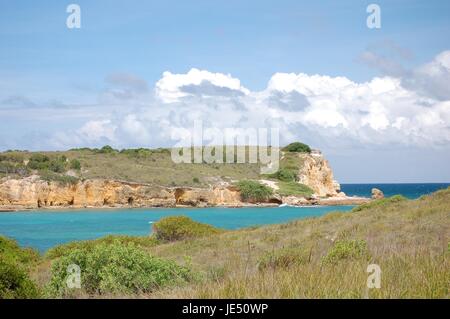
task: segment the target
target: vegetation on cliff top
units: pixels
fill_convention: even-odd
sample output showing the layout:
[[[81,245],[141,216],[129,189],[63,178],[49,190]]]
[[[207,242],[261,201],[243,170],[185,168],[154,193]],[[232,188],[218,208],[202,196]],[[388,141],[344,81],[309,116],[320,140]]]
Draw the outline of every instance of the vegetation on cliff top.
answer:
[[[242,180],[237,183],[237,186],[240,192],[241,199],[246,202],[263,202],[268,200],[273,193],[272,188],[266,186],[257,181],[246,180]]]
[[[295,142],[288,145],[282,149],[283,151],[290,152],[311,153],[311,149],[309,145],[299,142]]]
[[[88,179],[99,178],[120,180],[132,182],[155,184],[163,186],[187,186],[204,187],[222,181],[229,182],[235,180],[249,179],[256,180],[260,178],[260,163],[248,163],[249,153],[257,150],[256,146],[234,146],[234,155],[230,160],[224,150],[223,155],[223,163],[209,163],[193,164],[185,163],[175,164],[171,158],[171,149],[164,148],[152,149],[142,148],[117,150],[108,145],[101,148],[78,148],[67,151],[45,152],[9,151],[0,153],[0,177],[9,176],[23,177],[35,173],[39,174],[46,180],[59,182],[63,184],[74,183],[81,179]],[[283,157],[280,164],[282,169],[276,178],[285,181],[295,179],[295,172],[302,164],[295,152],[305,152],[305,148],[293,147],[298,143],[293,143],[287,146],[289,150]],[[246,163],[237,163],[237,155],[240,151],[245,155]],[[203,147],[202,152],[207,151]]]

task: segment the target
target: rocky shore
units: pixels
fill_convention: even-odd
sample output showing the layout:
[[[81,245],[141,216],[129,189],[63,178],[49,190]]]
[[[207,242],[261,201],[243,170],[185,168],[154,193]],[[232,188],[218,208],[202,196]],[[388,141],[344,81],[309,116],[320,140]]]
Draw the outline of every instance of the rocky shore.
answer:
[[[55,182],[42,181],[38,176],[34,175],[23,179],[5,179],[0,184],[0,211],[9,211],[33,209],[89,208],[158,207],[207,207],[212,206],[233,207],[276,206],[283,204],[299,206],[320,205],[354,205],[366,202],[370,199],[357,197],[349,197],[339,192],[334,195],[322,197],[314,196],[310,198],[273,195],[264,202],[250,203],[242,201],[239,191],[235,186],[224,185],[207,188],[177,187],[165,187],[154,185],[125,182],[121,181],[96,179],[79,182],[75,184],[62,185]]]
[[[43,180],[37,173],[23,178],[9,176],[0,179],[0,211],[10,211],[32,209],[92,208],[155,207],[208,207],[212,206],[233,207],[260,206],[278,206],[283,204],[293,206],[326,205],[358,205],[369,201],[369,198],[357,197],[350,197],[341,192],[339,183],[334,179],[333,173],[329,164],[320,151],[314,150],[310,153],[300,153],[290,154],[288,159],[301,163],[294,179],[313,191],[313,195],[282,196],[276,180],[262,179],[258,181],[273,189],[273,195],[263,201],[257,202],[242,201],[240,193],[234,182],[228,182],[219,179],[208,186],[198,187],[176,186],[171,187],[152,184],[140,183],[120,180],[95,178],[87,179],[80,179],[72,183],[65,183]],[[376,192],[373,198],[379,198],[380,194]],[[281,160],[286,159],[287,154],[283,154]]]

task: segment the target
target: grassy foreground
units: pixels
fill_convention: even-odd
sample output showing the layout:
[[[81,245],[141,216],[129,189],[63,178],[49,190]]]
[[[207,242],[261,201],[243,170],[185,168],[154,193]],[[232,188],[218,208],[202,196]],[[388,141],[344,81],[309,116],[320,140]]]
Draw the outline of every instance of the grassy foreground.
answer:
[[[250,228],[234,231],[224,231],[180,217],[171,217],[156,224],[156,235],[149,237],[112,236],[97,240],[67,244],[52,249],[38,261],[28,262],[22,269],[27,270],[41,297],[84,297],[99,298],[120,297],[143,298],[427,298],[448,298],[450,282],[450,188],[416,200],[409,200],[397,197],[365,205],[346,213],[331,213],[322,217],[294,221],[286,224]],[[82,289],[70,290],[65,288],[67,265],[74,262],[80,264],[82,271]],[[369,275],[366,271],[368,264],[378,264],[381,269],[381,288],[368,290],[366,284]],[[35,297],[37,293],[15,294],[6,285],[13,286],[11,277],[7,277],[4,286],[7,292],[3,297]],[[15,257],[8,256],[7,261],[11,264]],[[30,285],[26,278],[25,287]]]
[[[286,224],[230,232],[206,238],[156,246],[150,249],[151,253],[178,261],[188,254],[194,268],[205,273],[207,279],[201,283],[157,292],[151,297],[174,298],[382,298],[448,298],[450,282],[450,188],[416,200],[396,200],[348,213],[332,213],[322,217],[296,221]],[[367,266],[374,263],[381,267],[381,288],[367,291]]]

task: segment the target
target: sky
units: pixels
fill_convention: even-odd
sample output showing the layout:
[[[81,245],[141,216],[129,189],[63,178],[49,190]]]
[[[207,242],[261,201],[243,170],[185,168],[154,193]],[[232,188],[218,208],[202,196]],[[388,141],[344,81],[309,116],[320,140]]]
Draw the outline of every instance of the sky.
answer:
[[[380,1],[182,1],[105,1],[0,0],[0,149],[63,150],[75,147],[98,147],[108,144],[117,148],[140,147],[172,147],[178,142],[171,134],[174,128],[192,128],[194,120],[203,120],[203,126],[223,130],[227,128],[279,128],[281,145],[300,140],[321,150],[329,161],[339,183],[387,182],[450,182],[450,2],[402,0]],[[366,7],[374,2],[381,8],[381,29],[368,29]],[[66,8],[72,2],[81,8],[81,28],[68,29]]]

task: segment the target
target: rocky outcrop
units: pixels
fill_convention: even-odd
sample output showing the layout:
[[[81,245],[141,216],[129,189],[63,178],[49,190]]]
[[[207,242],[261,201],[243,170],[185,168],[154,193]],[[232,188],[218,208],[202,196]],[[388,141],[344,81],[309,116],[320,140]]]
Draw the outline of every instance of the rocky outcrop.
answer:
[[[293,196],[286,196],[282,197],[277,194],[278,187],[274,181],[262,180],[260,181],[274,189],[274,195],[263,202],[242,202],[239,189],[226,183],[216,184],[208,188],[178,187],[165,187],[157,185],[136,183],[115,180],[95,179],[80,181],[74,184],[62,184],[54,181],[48,182],[35,175],[20,179],[4,178],[0,181],[0,210],[5,211],[13,209],[27,209],[65,207],[81,208],[90,207],[164,207],[187,206],[199,207],[210,206],[222,206],[237,207],[251,205],[272,205],[285,204],[298,206],[324,204],[322,205],[357,204],[368,200],[360,198],[348,197],[340,191],[340,185],[334,180],[331,168],[320,152],[316,151],[310,154],[300,153],[294,156],[299,156],[302,165],[298,172],[298,181],[308,186],[314,190],[314,194],[308,198]],[[376,196],[380,196],[378,192]]]
[[[316,195],[320,197],[325,197],[336,196],[340,191],[340,186],[338,182],[334,180],[333,173],[329,165],[328,161],[324,159],[323,155],[320,152],[316,151],[310,154],[300,153],[298,155],[304,163],[298,173],[298,180],[299,182],[308,186],[313,189]]]
[[[371,193],[372,196],[370,197],[373,199],[383,199],[384,197],[384,193],[380,190],[376,188],[372,188]]]
[[[175,205],[175,201],[174,190],[152,185],[130,183],[118,181],[94,179],[76,183],[63,185],[56,182],[49,182],[41,180],[38,176],[31,176],[23,179],[8,179],[0,184],[0,205],[5,206],[18,206],[28,208],[55,207],[67,206],[76,207],[129,206],[171,206]]]
[[[29,209],[67,207],[75,208],[94,207],[164,207],[187,206],[199,207],[210,206],[244,206],[254,204],[281,204],[281,198],[274,195],[263,203],[245,203],[241,201],[240,194],[236,187],[223,185],[209,188],[169,187],[120,181],[96,179],[83,181],[72,185],[65,185],[55,182],[42,181],[38,176],[31,176],[23,179],[7,179],[0,182],[0,210],[7,211],[14,209]]]

